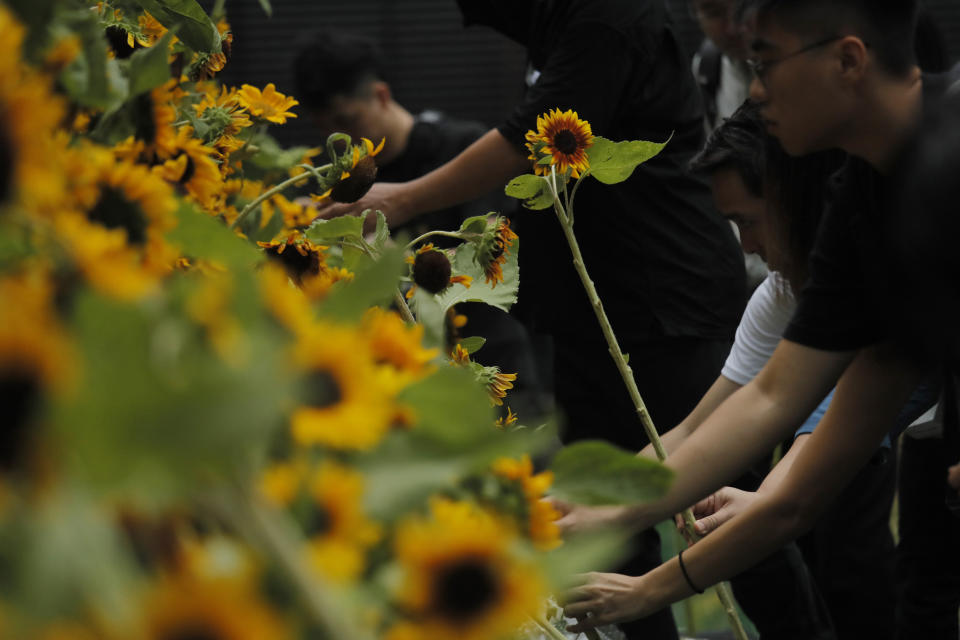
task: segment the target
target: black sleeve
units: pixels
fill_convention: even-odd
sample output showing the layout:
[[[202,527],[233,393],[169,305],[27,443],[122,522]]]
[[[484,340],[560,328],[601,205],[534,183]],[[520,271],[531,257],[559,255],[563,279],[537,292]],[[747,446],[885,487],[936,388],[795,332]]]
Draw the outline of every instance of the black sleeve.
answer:
[[[602,135],[609,130],[625,93],[634,66],[651,58],[640,53],[651,49],[650,43],[630,42],[624,34],[602,23],[580,23],[570,27],[549,54],[538,79],[508,119],[497,128],[507,139],[522,149],[526,131],[536,128],[536,117],[552,109],[576,110],[580,118],[588,120],[595,135]]]
[[[810,257],[809,280],[801,292],[796,310],[784,334],[784,338],[802,345],[827,351],[843,351],[856,350],[879,341],[882,335],[880,318],[873,317],[873,298],[869,295],[856,235],[843,205],[838,202],[829,208],[822,220],[815,245]]]

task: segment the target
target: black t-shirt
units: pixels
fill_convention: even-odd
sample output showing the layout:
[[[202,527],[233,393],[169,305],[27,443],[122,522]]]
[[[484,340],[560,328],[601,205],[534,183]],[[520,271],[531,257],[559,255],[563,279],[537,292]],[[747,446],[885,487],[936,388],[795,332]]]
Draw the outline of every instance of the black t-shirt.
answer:
[[[378,169],[377,180],[384,182],[405,182],[419,177],[446,163],[483,135],[489,131],[488,127],[479,122],[454,119],[435,111],[427,111],[417,115],[406,146],[402,154]],[[469,202],[419,216],[393,229],[394,233],[405,232],[413,238],[431,230],[456,230],[465,218],[494,211],[503,212],[505,207],[515,207],[514,202],[497,190],[482,197]],[[446,246],[444,239],[435,237],[430,241],[442,246]]]
[[[896,164],[891,175],[882,175],[861,159],[851,157],[833,179],[832,198],[822,221],[810,259],[809,278],[799,297],[797,308],[783,338],[809,347],[830,351],[856,350],[892,337],[901,311],[891,288],[890,264],[886,257],[896,239],[885,233],[900,203],[899,184],[906,168],[904,160]],[[935,111],[953,77],[946,74],[925,74],[923,78],[923,117]],[[914,150],[908,143],[900,157],[907,159]]]
[[[493,0],[458,0],[468,23],[483,23],[526,45],[531,64],[541,73],[499,131],[525,153],[524,133],[536,127],[536,116],[554,108],[574,110],[591,124],[593,132],[613,140],[672,140],[658,157],[640,166],[626,182],[609,187],[589,178],[582,184],[576,199],[576,232],[588,268],[619,336],[640,339],[665,335],[731,339],[745,302],[743,259],[728,224],[714,211],[707,183],[686,171],[687,163],[703,144],[702,107],[699,92],[676,40],[663,2],[648,0],[529,0],[506,3]],[[596,322],[574,268],[563,234],[551,211],[520,212],[516,223],[523,242],[521,258],[521,302],[540,328],[559,334],[596,334]]]

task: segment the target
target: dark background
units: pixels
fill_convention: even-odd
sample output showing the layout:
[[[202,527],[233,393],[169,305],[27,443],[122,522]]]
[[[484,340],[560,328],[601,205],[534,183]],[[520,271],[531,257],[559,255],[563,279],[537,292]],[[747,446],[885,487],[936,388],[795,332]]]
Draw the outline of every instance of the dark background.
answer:
[[[295,95],[291,70],[298,43],[309,37],[311,31],[321,27],[347,29],[376,38],[385,54],[388,79],[399,102],[414,112],[428,108],[437,109],[457,117],[478,120],[492,126],[502,120],[522,93],[525,61],[522,48],[485,27],[464,28],[455,0],[273,0],[273,17],[267,17],[256,0],[229,0],[225,6],[235,37],[233,56],[220,78],[227,85],[253,84],[261,88],[272,81],[280,92]],[[960,0],[927,0],[927,4],[947,38],[952,60],[960,59]],[[681,40],[690,55],[696,48],[702,35],[687,9],[687,0],[668,0]],[[286,146],[319,144],[307,121],[302,117],[270,130]]]

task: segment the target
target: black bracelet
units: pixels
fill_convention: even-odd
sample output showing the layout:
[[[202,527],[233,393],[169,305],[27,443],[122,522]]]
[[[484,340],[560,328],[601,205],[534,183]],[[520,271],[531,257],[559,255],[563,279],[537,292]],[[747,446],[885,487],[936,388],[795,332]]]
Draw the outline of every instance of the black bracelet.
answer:
[[[697,588],[692,581],[687,571],[682,558],[682,554],[683,550],[681,549],[678,555],[678,559],[680,568],[683,575],[687,583],[693,591],[699,594],[703,594],[704,590]]]

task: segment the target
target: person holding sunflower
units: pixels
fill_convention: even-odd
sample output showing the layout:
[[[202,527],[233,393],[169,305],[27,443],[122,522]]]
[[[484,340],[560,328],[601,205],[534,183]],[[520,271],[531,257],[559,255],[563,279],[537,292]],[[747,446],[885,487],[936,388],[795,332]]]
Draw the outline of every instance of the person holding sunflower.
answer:
[[[585,181],[577,195],[577,237],[619,340],[632,357],[637,383],[657,423],[676,424],[698,402],[723,364],[746,298],[743,258],[729,225],[713,209],[706,181],[688,172],[687,163],[704,142],[702,102],[663,2],[650,0],[523,0],[518,2],[458,0],[467,25],[485,25],[526,47],[531,69],[525,96],[500,126],[489,131],[452,160],[420,178],[400,183],[378,183],[355,205],[332,205],[320,213],[324,218],[379,208],[394,227],[425,213],[473,198],[531,169],[524,134],[535,127],[538,115],[557,109],[548,127],[553,133],[548,145],[551,154],[577,168],[589,135],[580,118],[590,122],[593,133],[617,140],[671,140],[661,155],[640,166],[628,180],[613,187]],[[564,440],[604,439],[629,449],[640,449],[648,443],[568,255],[562,232],[549,215],[521,212],[514,221],[520,235],[530,238],[520,255],[523,277],[519,305],[529,325],[552,338],[554,394],[568,421]],[[668,608],[656,616],[626,628],[629,637],[669,638],[678,635]],[[638,555],[625,570],[639,571],[660,563],[659,539],[652,529],[638,537]],[[564,119],[569,110],[579,117]]]

